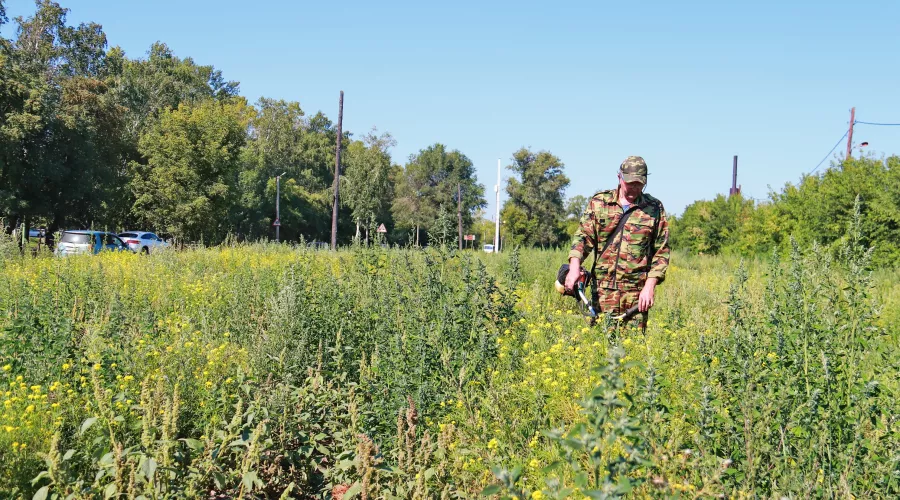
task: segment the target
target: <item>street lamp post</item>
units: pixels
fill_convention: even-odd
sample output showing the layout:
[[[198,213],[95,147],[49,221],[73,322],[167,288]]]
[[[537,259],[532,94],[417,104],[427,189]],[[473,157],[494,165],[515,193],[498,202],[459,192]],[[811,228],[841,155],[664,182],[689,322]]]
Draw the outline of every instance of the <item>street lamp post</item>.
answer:
[[[276,243],[280,242],[280,183],[280,177],[286,174],[286,171],[281,174],[276,176],[276,219],[275,223],[276,239]]]

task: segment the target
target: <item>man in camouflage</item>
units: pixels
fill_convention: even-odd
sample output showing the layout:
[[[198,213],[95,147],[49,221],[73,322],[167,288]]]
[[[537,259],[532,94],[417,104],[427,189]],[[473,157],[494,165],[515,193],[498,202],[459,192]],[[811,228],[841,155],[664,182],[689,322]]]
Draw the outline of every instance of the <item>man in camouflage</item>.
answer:
[[[636,320],[639,327],[645,330],[649,309],[653,306],[655,287],[664,281],[670,257],[668,224],[662,202],[643,192],[647,182],[647,164],[640,156],[630,156],[619,166],[618,188],[596,193],[590,200],[577,228],[569,257],[570,266],[565,285],[566,289],[571,290],[579,276],[581,264],[592,251],[598,252],[595,271],[598,294],[594,297],[595,305],[603,314],[617,316],[637,304],[641,313]],[[623,215],[627,217],[619,230]]]

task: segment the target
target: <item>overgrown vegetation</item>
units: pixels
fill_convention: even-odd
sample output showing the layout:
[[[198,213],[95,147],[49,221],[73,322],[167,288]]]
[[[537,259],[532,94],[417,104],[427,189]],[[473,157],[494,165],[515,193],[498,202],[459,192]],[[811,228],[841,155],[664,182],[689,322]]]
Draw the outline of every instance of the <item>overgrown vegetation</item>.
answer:
[[[355,248],[334,254],[273,245],[227,246],[143,257],[125,254],[64,258],[9,256],[0,263],[0,366],[6,387],[0,432],[0,496],[166,498],[200,495],[267,498],[475,498],[485,490],[520,498],[587,496],[894,496],[900,487],[897,329],[881,313],[898,308],[897,284],[871,273],[859,230],[852,230],[841,255],[797,243],[788,257],[740,263],[727,258],[677,256],[646,333],[588,328],[547,282],[563,252],[525,250],[499,255],[460,254],[445,244],[423,251]]]
[[[900,157],[892,156],[883,160],[867,157],[846,159],[819,174],[804,176],[797,185],[787,184],[780,192],[771,192],[768,200],[758,202],[737,196],[727,198],[721,195],[710,201],[702,200],[689,205],[672,226],[672,239],[674,247],[693,253],[713,254],[726,253],[757,256],[768,254],[772,248],[779,248],[786,254],[790,249],[791,236],[803,245],[820,244],[837,250],[846,239],[848,225],[852,219],[855,200],[859,197],[861,205],[860,235],[863,245],[873,247],[873,260],[876,265],[894,266],[900,253]]]

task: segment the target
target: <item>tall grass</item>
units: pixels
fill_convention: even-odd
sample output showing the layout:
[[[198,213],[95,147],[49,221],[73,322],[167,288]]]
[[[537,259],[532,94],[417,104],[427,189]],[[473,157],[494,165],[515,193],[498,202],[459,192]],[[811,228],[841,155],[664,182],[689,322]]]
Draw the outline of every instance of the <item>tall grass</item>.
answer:
[[[335,253],[256,243],[145,256],[124,254],[60,258],[5,255],[0,261],[0,378],[6,385],[0,428],[0,497],[78,498],[289,497],[437,498],[476,497],[487,487],[501,495],[566,497],[601,491],[606,495],[892,496],[898,492],[897,311],[900,299],[895,270],[869,274],[864,251],[833,259],[824,251],[800,248],[780,262],[676,255],[645,334],[588,327],[571,302],[552,291],[552,280],[565,252],[531,250],[492,256],[434,248],[426,250],[354,248]]]

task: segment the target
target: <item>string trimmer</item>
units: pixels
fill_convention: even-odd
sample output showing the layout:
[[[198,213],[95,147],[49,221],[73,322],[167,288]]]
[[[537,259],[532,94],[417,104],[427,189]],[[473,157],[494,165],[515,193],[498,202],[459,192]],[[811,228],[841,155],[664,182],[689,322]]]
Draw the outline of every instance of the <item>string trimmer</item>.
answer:
[[[563,264],[560,268],[557,274],[557,279],[554,285],[556,290],[562,295],[572,297],[577,301],[580,313],[586,317],[596,318],[598,314],[585,292],[593,282],[593,278],[587,270],[581,267],[579,276],[571,290],[565,289],[565,282],[570,268],[570,264]],[[619,315],[610,318],[616,321],[627,321],[631,319],[640,312],[636,304]]]

